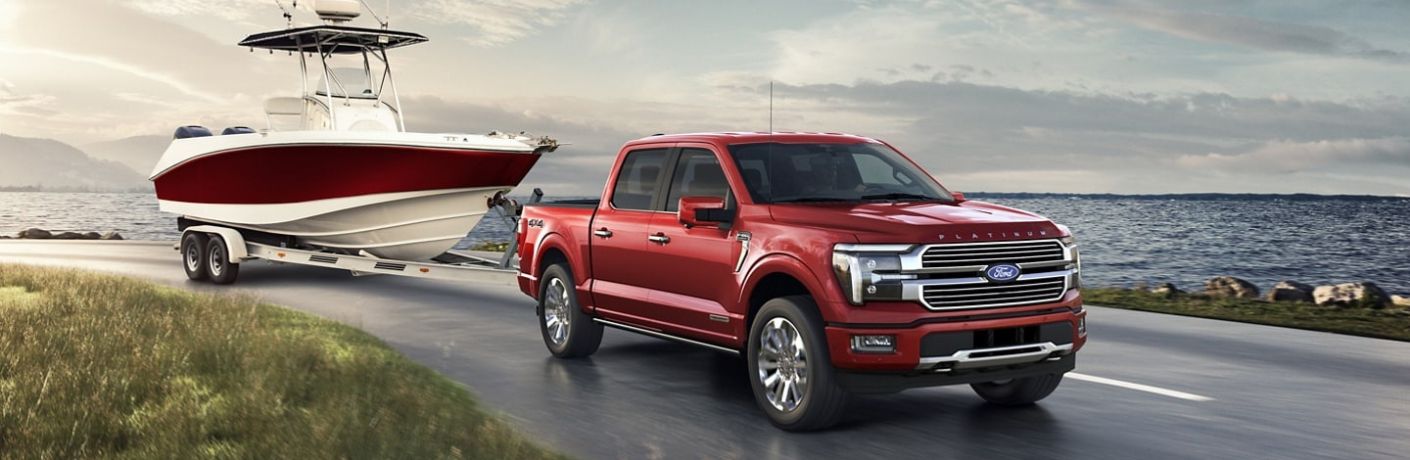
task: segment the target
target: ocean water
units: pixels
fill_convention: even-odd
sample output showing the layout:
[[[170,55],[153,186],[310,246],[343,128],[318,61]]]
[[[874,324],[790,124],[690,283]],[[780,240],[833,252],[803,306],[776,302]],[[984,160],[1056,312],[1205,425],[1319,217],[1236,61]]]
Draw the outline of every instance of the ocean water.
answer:
[[[1206,278],[1227,274],[1250,280],[1265,290],[1281,279],[1314,284],[1371,280],[1393,293],[1410,294],[1410,200],[1358,200],[1180,199],[1162,200],[1115,197],[1087,198],[993,198],[986,200],[1042,214],[1072,228],[1082,249],[1086,283],[1096,286],[1129,286],[1139,283],[1172,282],[1187,290],[1199,289]],[[0,233],[11,234],[27,227],[79,231],[118,231],[129,239],[176,240],[175,216],[160,213],[151,194],[115,194],[0,192]],[[491,213],[458,247],[511,239],[512,226]]]

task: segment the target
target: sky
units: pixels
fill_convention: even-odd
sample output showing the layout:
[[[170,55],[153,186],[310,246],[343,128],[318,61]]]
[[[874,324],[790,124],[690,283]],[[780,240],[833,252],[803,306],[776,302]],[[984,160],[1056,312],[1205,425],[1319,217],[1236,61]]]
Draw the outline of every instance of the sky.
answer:
[[[978,192],[1167,193],[1200,192],[1410,194],[1410,1],[1196,0],[1161,2],[1138,0],[936,0],[620,1],[596,0],[369,0],[394,28],[424,33],[432,41],[391,53],[410,131],[430,132],[533,131],[571,144],[543,159],[524,185],[542,187],[551,195],[596,195],[621,143],[653,133],[769,129],[769,82],[773,82],[772,126],[775,130],[844,132],[884,139],[916,159],[951,189]],[[77,145],[140,135],[168,135],[179,124],[263,126],[262,100],[299,94],[297,58],[234,46],[244,36],[286,26],[273,0],[0,0],[0,134],[51,138]],[[297,12],[299,23],[317,22],[310,13]]]

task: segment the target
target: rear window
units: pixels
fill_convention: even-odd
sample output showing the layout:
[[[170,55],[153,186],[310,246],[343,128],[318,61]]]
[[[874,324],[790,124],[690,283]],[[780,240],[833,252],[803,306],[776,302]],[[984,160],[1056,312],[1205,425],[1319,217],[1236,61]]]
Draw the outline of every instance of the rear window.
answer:
[[[627,152],[617,177],[610,202],[612,206],[619,209],[650,210],[659,185],[662,172],[668,153],[668,149],[652,149]]]

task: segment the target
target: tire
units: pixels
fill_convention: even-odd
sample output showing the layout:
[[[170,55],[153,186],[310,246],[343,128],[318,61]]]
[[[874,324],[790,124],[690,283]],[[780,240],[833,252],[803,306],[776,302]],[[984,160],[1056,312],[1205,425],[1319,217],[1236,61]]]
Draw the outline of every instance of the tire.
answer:
[[[824,333],[823,322],[812,300],[805,296],[790,296],[770,300],[762,306],[751,325],[748,346],[746,351],[748,376],[756,402],[776,427],[788,431],[807,431],[824,429],[837,423],[844,413],[850,395],[838,384],[837,372],[832,365]]]
[[[603,325],[594,321],[592,317],[583,312],[574,289],[573,277],[570,268],[564,264],[555,264],[546,269],[541,280],[538,312],[541,334],[546,346],[553,356],[566,359],[585,357],[595,353],[600,346],[603,333]]]
[[[974,391],[989,403],[1004,406],[1015,406],[1030,405],[1048,396],[1058,387],[1062,380],[1063,374],[1048,374],[1016,379],[1003,382],[990,382],[970,384]]]
[[[186,276],[192,281],[204,281],[208,278],[206,255],[207,238],[205,234],[197,232],[188,232],[182,237],[180,251],[182,256],[183,266]]]
[[[212,282],[219,285],[227,285],[232,284],[237,280],[239,269],[239,264],[231,263],[224,239],[217,235],[212,235],[206,245],[206,257],[207,261],[206,268],[209,277]]]

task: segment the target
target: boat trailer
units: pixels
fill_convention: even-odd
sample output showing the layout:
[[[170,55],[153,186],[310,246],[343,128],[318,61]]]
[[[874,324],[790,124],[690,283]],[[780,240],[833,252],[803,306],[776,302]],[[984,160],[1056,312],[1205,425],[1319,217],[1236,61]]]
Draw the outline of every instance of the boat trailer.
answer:
[[[291,247],[292,238],[259,233],[250,230],[210,223],[191,222],[183,226],[182,241],[190,232],[201,233],[208,237],[217,236],[224,242],[224,252],[229,264],[234,265],[253,260],[263,260],[278,264],[289,264],[348,270],[353,276],[387,275],[501,285],[516,285],[517,272],[517,238],[510,240],[504,252],[494,258],[483,255],[453,249],[428,261],[407,261],[381,258],[366,254],[350,254],[318,249]],[[523,204],[498,195],[490,204],[490,212],[496,213],[518,233],[518,221]],[[529,199],[532,204],[541,201],[544,192],[536,187]],[[232,275],[228,282],[217,281],[217,284],[231,284],[235,280]],[[172,247],[178,251],[182,251],[181,242]]]

